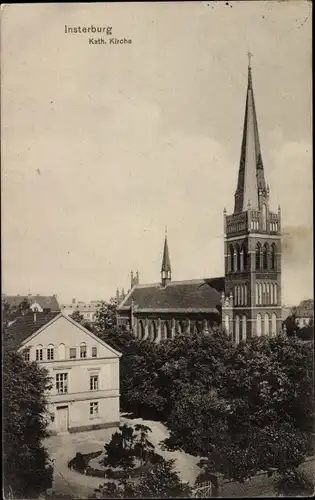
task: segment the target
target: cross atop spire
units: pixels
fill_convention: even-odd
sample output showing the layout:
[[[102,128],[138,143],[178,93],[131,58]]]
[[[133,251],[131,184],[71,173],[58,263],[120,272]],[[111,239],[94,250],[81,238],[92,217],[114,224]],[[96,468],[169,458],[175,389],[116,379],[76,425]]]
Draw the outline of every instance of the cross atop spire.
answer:
[[[249,201],[252,209],[259,209],[259,200],[258,191],[260,190],[264,193],[266,189],[261,151],[260,146],[257,120],[253,88],[250,62],[252,55],[249,51],[248,56],[249,61],[248,70],[248,80],[245,113],[242,144],[237,189],[235,195],[235,202],[234,213],[245,211],[248,209],[248,203]]]
[[[254,55],[250,52],[247,53],[248,57],[248,67],[251,68],[251,57]]]

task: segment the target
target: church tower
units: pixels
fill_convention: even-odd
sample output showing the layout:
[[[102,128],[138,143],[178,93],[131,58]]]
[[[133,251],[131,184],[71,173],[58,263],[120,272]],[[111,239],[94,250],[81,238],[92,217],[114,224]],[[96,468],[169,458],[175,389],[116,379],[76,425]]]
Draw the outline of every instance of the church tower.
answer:
[[[271,211],[269,205],[269,187],[266,183],[260,146],[257,120],[254,97],[249,53],[248,79],[245,114],[237,188],[235,193],[234,212],[229,216],[224,209],[225,284],[225,291],[222,295],[222,321],[225,328],[236,342],[253,336],[268,335],[276,335],[281,329],[281,215],[279,206],[277,213]]]

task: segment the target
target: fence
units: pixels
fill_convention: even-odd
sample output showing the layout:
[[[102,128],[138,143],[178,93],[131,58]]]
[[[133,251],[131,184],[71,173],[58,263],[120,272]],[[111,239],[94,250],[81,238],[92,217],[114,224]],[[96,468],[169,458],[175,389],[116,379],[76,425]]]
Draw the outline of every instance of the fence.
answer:
[[[208,482],[199,483],[193,491],[193,497],[200,498],[209,498],[213,496],[213,485],[211,481],[206,481]]]

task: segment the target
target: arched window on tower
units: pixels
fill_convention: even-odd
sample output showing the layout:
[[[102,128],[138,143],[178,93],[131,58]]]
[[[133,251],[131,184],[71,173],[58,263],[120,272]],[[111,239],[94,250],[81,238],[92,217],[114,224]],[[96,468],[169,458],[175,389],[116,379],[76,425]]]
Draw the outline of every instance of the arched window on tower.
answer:
[[[243,270],[248,270],[248,250],[247,245],[245,242],[242,247],[243,261]]]
[[[245,282],[244,289],[244,304],[246,307],[247,303],[247,285]]]
[[[262,305],[265,305],[266,303],[266,286],[264,282],[262,285]]]
[[[276,269],[276,247],[274,243],[271,246],[271,269],[274,270]]]
[[[259,270],[260,268],[261,249],[261,245],[258,243],[256,246],[255,254],[255,258],[256,270]]]
[[[230,245],[230,268],[231,272],[234,272],[235,267],[234,264],[234,249],[233,245]]]
[[[240,271],[241,269],[241,253],[239,245],[237,243],[236,248],[236,271]]]
[[[268,282],[266,285],[266,304],[269,305],[270,303],[270,285]]]
[[[270,286],[270,304],[273,305],[274,303],[274,286],[272,283]]]
[[[262,293],[262,285],[263,284],[259,283],[259,302],[258,300],[259,305],[262,305],[262,296],[263,298]]]
[[[267,209],[266,204],[263,204],[262,209],[262,223],[263,231],[266,231],[267,229]]]
[[[256,301],[255,299],[256,305],[259,305],[259,285],[260,284],[256,283]]]
[[[277,304],[278,302],[277,291],[278,291],[277,288],[277,284],[274,284],[274,304],[278,305]]]
[[[265,243],[263,249],[263,269],[266,270],[268,269],[268,260],[269,248],[268,243]]]

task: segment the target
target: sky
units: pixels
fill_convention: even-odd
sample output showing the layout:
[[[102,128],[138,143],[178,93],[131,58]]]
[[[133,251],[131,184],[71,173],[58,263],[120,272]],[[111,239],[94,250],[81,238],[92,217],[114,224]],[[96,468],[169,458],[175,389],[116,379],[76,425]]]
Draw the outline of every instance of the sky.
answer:
[[[281,205],[283,234],[282,285],[283,303],[291,305],[313,295],[313,260],[311,98],[311,3],[302,1],[227,2],[52,4],[2,5],[1,20],[2,106],[1,110],[2,170],[2,291],[8,294],[57,294],[59,301],[109,299],[119,287],[130,288],[130,270],[139,271],[141,283],[159,281],[165,226],[167,226],[173,280],[223,276],[223,208],[232,213],[237,179],[246,96],[248,52],[253,54],[251,61],[256,108],[266,180],[270,186],[270,208],[275,211]],[[65,33],[65,26],[92,26],[112,26],[112,37],[132,39],[130,44],[91,44],[87,33]]]

